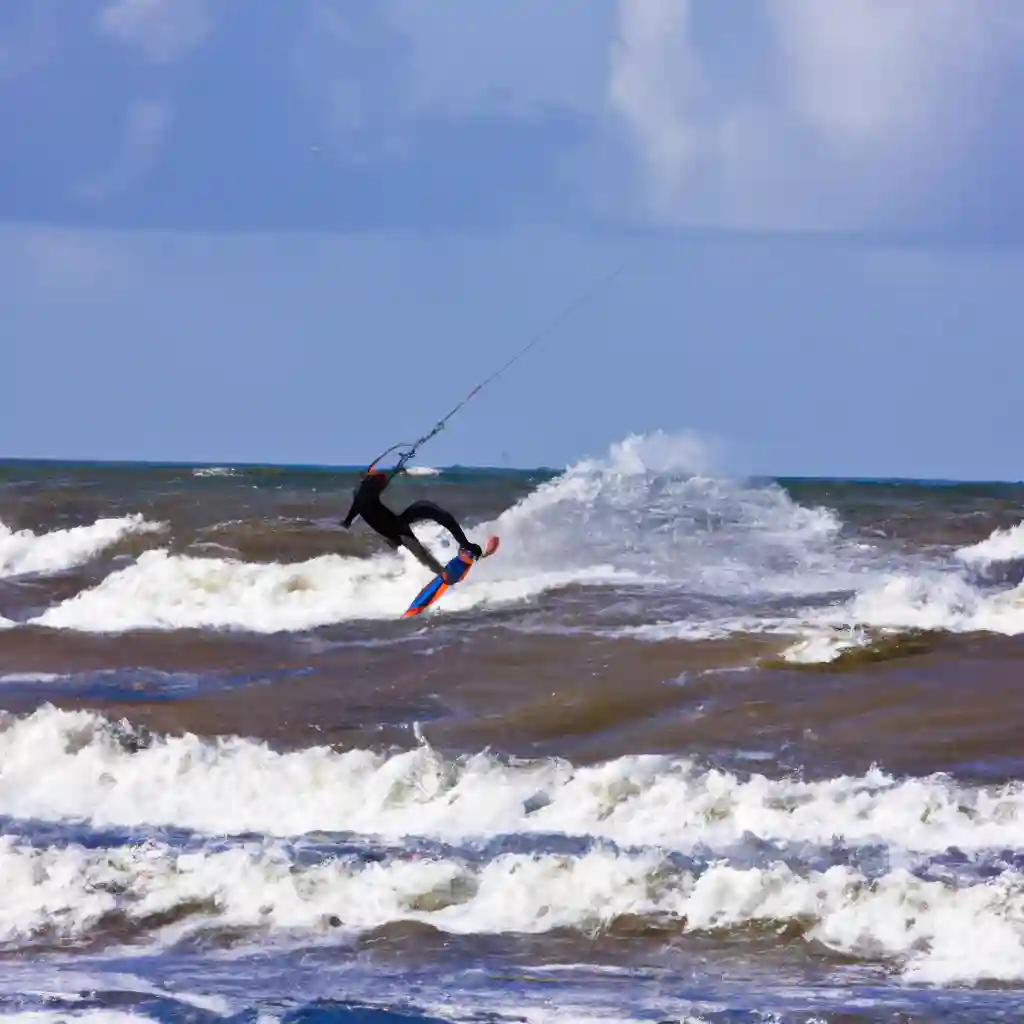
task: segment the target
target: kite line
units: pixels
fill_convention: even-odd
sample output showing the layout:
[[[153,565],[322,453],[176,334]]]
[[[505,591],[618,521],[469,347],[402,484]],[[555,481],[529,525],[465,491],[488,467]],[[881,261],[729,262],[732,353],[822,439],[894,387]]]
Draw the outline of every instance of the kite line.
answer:
[[[598,281],[571,302],[527,344],[501,366],[478,384],[425,434],[412,444],[401,442],[390,447],[376,457],[367,469],[368,474],[389,453],[402,449],[406,449],[388,475],[392,477],[403,469],[415,456],[419,448],[443,430],[449,420],[489,383],[496,379],[549,334],[577,309],[609,286],[623,269],[621,264],[613,273]]]

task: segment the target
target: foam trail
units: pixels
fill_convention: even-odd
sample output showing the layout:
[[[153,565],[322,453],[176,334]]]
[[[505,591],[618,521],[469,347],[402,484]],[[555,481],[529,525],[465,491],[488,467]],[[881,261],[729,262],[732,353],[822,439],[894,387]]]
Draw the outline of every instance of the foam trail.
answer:
[[[943,777],[896,780],[880,771],[812,783],[704,769],[690,760],[660,756],[627,756],[586,768],[546,759],[510,765],[483,753],[450,762],[426,744],[391,756],[359,748],[340,752],[325,746],[278,754],[264,744],[237,738],[157,737],[140,749],[121,742],[125,730],[92,713],[44,707],[26,717],[10,718],[0,735],[0,813],[44,820],[83,819],[97,826],[172,825],[213,834],[255,832],[283,836],[323,831],[377,836],[401,841],[411,835],[456,842],[514,834],[552,834],[609,840],[621,845],[692,852],[696,848],[728,849],[752,836],[768,841],[874,843],[914,852],[1024,847],[1024,783],[990,787],[961,786]]]
[[[692,933],[761,926],[798,925],[806,940],[848,955],[899,959],[909,979],[937,983],[991,979],[1011,981],[1024,977],[1024,948],[1018,938],[1024,923],[1024,878],[1010,869],[988,882],[952,886],[896,869],[874,880],[844,865],[802,875],[782,864],[743,869],[717,863],[700,872],[675,868],[658,853],[622,854],[597,849],[580,855],[501,854],[480,864],[453,858],[396,857],[369,862],[356,856],[326,858],[312,865],[300,865],[278,844],[252,842],[226,849],[181,853],[158,843],[94,850],[75,845],[34,849],[9,836],[0,839],[0,873],[6,897],[0,908],[0,939],[23,940],[50,928],[72,942],[119,921],[148,931],[159,946],[213,930],[247,928],[260,943],[266,931],[330,936],[333,931],[357,933],[404,921],[423,922],[450,934],[542,934],[565,928],[592,933],[625,916]]]
[[[124,517],[99,519],[93,524],[38,535],[27,529],[15,532],[0,522],[0,578],[20,575],[56,573],[81,565],[129,535],[162,530],[164,525],[147,522],[140,513]]]

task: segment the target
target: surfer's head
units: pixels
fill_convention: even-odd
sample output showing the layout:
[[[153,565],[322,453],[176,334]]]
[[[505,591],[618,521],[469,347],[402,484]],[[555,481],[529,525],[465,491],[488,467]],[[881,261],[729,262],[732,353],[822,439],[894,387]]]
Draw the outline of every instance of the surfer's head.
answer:
[[[382,471],[371,468],[365,473],[362,483],[363,486],[371,490],[379,492],[386,487],[388,480],[387,474]]]

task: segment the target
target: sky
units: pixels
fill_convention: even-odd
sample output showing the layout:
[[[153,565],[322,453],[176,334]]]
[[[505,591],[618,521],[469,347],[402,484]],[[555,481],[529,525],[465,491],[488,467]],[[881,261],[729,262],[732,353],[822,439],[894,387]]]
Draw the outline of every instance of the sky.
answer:
[[[0,457],[363,464],[391,443],[414,439],[553,320],[577,296],[621,265],[619,276],[458,413],[421,454],[423,464],[559,466],[602,452],[628,435],[658,430],[699,440],[726,473],[1021,479],[1018,414],[1024,369],[1024,141],[1011,105],[1024,84],[1024,7],[1001,0],[755,0],[739,5],[705,0],[301,0],[263,5],[231,0],[14,0],[0,7],[0,342],[6,387],[0,410]]]

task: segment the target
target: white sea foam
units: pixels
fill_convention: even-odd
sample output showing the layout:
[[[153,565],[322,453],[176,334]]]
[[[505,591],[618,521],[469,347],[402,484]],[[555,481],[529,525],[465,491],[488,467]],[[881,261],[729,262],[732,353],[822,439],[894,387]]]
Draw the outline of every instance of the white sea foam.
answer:
[[[1010,636],[1024,634],[1024,584],[996,589],[981,586],[965,572],[984,575],[994,567],[1024,559],[1024,523],[1009,530],[996,530],[987,540],[955,551],[953,564],[945,566],[920,560],[914,568],[890,573],[857,591],[849,601],[809,617],[798,630],[806,636],[783,652],[782,657],[793,662],[826,662],[836,659],[844,650],[869,643],[873,634],[894,633],[909,630],[941,631],[954,633],[986,632]],[[832,627],[844,627],[839,634]]]
[[[95,1008],[85,1008],[70,1010],[42,1010],[7,1013],[0,1012],[0,1020],[16,1024],[61,1024],[68,1021],[81,1021],[90,1024],[136,1024],[136,1022],[150,1022],[155,1018],[129,1012]]]
[[[164,525],[147,522],[142,515],[136,514],[123,517],[100,519],[89,525],[54,531],[38,535],[29,530],[13,531],[0,522],[0,578],[29,574],[44,574],[60,572],[85,563],[105,549],[129,535],[162,530]]]
[[[290,630],[304,630],[344,621],[397,618],[431,576],[408,552],[365,559],[328,555],[297,564],[260,564],[220,558],[197,558],[156,550],[143,553],[134,564],[105,578],[103,582],[44,612],[33,622],[43,626],[100,632],[140,629],[225,628],[269,633]],[[486,561],[446,599],[446,610],[493,607],[527,599],[547,589],[590,578],[609,578],[599,567],[579,573],[559,572],[538,573],[528,578],[506,579],[488,577]]]
[[[94,713],[42,708],[27,717],[10,719],[0,734],[0,814],[48,820],[83,819],[97,826],[175,825],[213,834],[255,832],[286,837],[320,831],[355,833],[400,841],[414,835],[456,842],[510,834],[553,834],[611,840],[621,845],[692,851],[699,848],[728,849],[751,838],[779,841],[878,843],[903,851],[931,853],[955,846],[966,851],[1024,846],[1024,783],[991,788],[962,786],[942,777],[896,780],[876,769],[866,775],[808,782],[704,769],[689,760],[650,755],[622,757],[602,764],[578,768],[558,759],[506,764],[482,752],[450,762],[427,745],[388,755],[358,748],[341,752],[325,746],[278,754],[259,742],[236,738],[159,737],[134,753],[118,741],[119,730]]]
[[[0,840],[0,874],[5,898],[0,907],[0,940],[19,941],[46,930],[73,941],[118,917],[139,927],[159,945],[212,929],[250,929],[260,938],[268,933],[345,936],[401,921],[424,922],[450,934],[545,933],[564,927],[592,933],[627,915],[697,933],[759,925],[800,925],[806,938],[848,955],[897,959],[910,979],[940,983],[994,979],[1009,981],[1024,978],[1024,877],[1009,869],[991,881],[956,885],[919,878],[901,868],[872,879],[845,865],[802,874],[778,862],[761,868],[736,868],[718,862],[699,872],[676,869],[657,852],[628,854],[598,849],[575,855],[502,853],[481,863],[452,857],[399,856],[369,862],[354,856],[325,858],[315,863],[298,864],[287,850],[272,842],[251,842],[227,848],[179,852],[156,842],[98,850],[75,845],[35,849],[7,836]]]
[[[720,640],[743,633],[759,634],[774,633],[789,634],[800,629],[800,620],[792,615],[787,617],[747,615],[740,617],[710,619],[666,620],[635,626],[614,627],[603,631],[605,636],[618,637],[628,637],[655,642],[673,640],[695,641],[700,640]]]
[[[146,1001],[154,997],[185,1007],[192,1007],[220,1017],[232,1016],[237,1011],[234,1003],[220,994],[190,991],[171,981],[170,986],[163,986],[144,976],[117,969],[92,961],[91,970],[83,969],[79,962],[61,957],[53,960],[42,958],[27,958],[28,964],[10,958],[0,965],[0,992],[21,1002],[40,1004],[64,1004],[61,1010],[40,1009],[9,1015],[8,1019],[21,1016],[42,1021],[86,1020],[94,1024],[107,1020],[121,1022],[162,1019],[164,1013],[155,1018],[133,1011],[119,1011],[88,1005],[96,999],[97,993],[117,992],[119,1005],[124,1005],[126,997],[134,996]],[[18,846],[17,840],[7,846],[8,852],[32,854],[30,849]],[[256,1022],[269,1019],[261,1016]]]
[[[793,662],[832,661],[845,650],[868,643],[872,634],[896,633],[908,630],[944,631],[952,633],[987,632],[1010,636],[1024,634],[1024,585],[995,592],[983,592],[960,576],[922,568],[918,575],[896,574],[884,582],[857,594],[843,606],[817,615],[807,626],[807,637],[786,649],[781,656]],[[843,633],[828,632],[828,626],[847,626]]]
[[[629,438],[613,446],[606,459],[587,459],[537,489],[501,516],[496,525],[504,544],[509,543],[530,570],[541,564],[575,567],[603,564],[654,582],[682,585],[692,592],[725,597],[819,593],[851,586],[874,568],[863,556],[867,549],[839,541],[840,522],[829,509],[802,507],[777,485],[757,485],[702,475],[706,461],[693,439],[658,434]]]
[[[810,634],[785,649],[781,654],[782,659],[795,664],[822,664],[834,661],[847,651],[863,645],[867,642],[862,634],[852,631],[846,635],[838,635],[834,632],[825,631]]]
[[[593,987],[593,977],[634,976],[628,969],[588,964],[554,964],[533,965],[529,971],[558,979],[557,1002],[553,1003],[549,986],[536,986],[511,992],[504,988],[482,988],[472,982],[461,990],[449,975],[440,977],[435,987],[421,975],[416,982],[415,1006],[425,1016],[454,1021],[487,1018],[522,1021],[526,1024],[646,1024],[650,1016],[626,1016],[614,988],[608,995]],[[54,1000],[67,1004],[95,998],[94,993],[115,990],[122,1001],[134,995],[148,1002],[150,996],[196,1008],[218,1017],[244,1017],[258,1024],[277,1024],[282,1016],[281,992],[258,982],[250,986],[229,985],[229,995],[186,991],[172,981],[164,987],[139,974],[104,969],[101,961],[91,961],[92,970],[73,968],[65,957],[55,961],[35,960],[28,969],[21,963],[0,963],[0,992],[10,993],[21,1002],[27,994],[35,1003]],[[361,1008],[377,1008],[394,1013],[396,1006],[409,1011],[409,985],[400,972],[393,975],[376,970],[356,971],[342,962],[345,998]],[[329,970],[305,971],[299,976],[292,970],[285,975],[285,1006],[298,987],[311,1005],[321,998],[336,999],[338,976]],[[26,1014],[43,1022],[87,1018],[94,1024],[110,1011],[75,1008],[70,1011],[30,1011]],[[703,1024],[703,1018],[690,1014],[691,1001],[684,999],[670,1018],[682,1024]],[[151,1019],[116,1012],[117,1021]],[[659,999],[659,1006],[678,1006],[671,1000]],[[582,971],[584,978],[564,977]]]
[[[995,531],[986,539],[976,544],[959,549],[956,553],[956,557],[965,564],[977,570],[984,570],[995,564],[1024,560],[1024,522],[1009,529]]]
[[[525,602],[549,590],[566,586],[626,583],[642,586],[667,586],[699,594],[732,598],[826,593],[877,578],[878,568],[867,549],[838,540],[839,523],[829,510],[802,508],[779,487],[748,485],[693,475],[694,443],[657,434],[647,438],[631,438],[613,447],[606,459],[584,461],[540,487],[491,522],[471,526],[471,536],[500,535],[499,553],[481,563],[428,614],[458,613]],[[46,626],[99,632],[147,628],[232,628],[261,631],[300,630],[357,619],[396,619],[431,575],[404,550],[367,559],[326,556],[297,564],[264,564],[147,552],[132,565],[39,616],[37,622]],[[456,554],[448,535],[428,523],[417,530],[443,561]]]
[[[898,575],[881,586],[857,595],[849,606],[847,614],[852,620],[878,627],[911,628],[956,632],[985,631],[1013,636],[1024,631],[1024,588],[1020,587],[994,593],[983,593],[962,578],[952,575],[923,574],[916,576]]]

